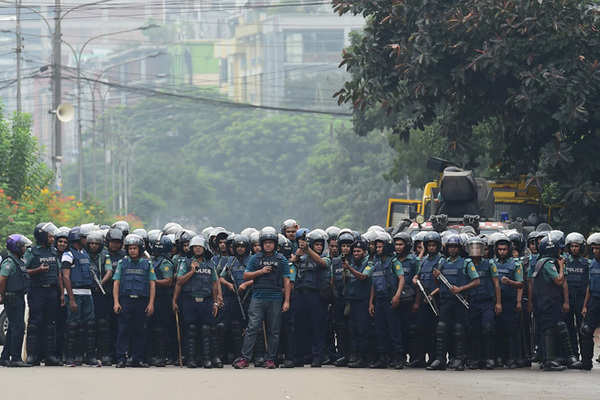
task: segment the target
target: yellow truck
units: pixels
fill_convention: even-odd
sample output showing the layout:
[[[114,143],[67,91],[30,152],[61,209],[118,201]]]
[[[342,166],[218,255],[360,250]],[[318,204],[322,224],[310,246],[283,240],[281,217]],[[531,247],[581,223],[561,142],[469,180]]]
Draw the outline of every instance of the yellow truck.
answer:
[[[536,225],[543,220],[550,221],[552,208],[542,205],[541,196],[536,186],[528,183],[526,176],[521,176],[516,180],[485,180],[481,178],[474,178],[471,171],[461,169],[442,159],[432,158],[427,165],[440,171],[440,176],[438,180],[429,182],[424,186],[422,199],[411,199],[389,198],[387,210],[386,227],[395,227],[405,220],[418,221],[422,223],[429,220],[432,215],[443,214],[447,215],[451,223],[457,223],[462,220],[464,215],[479,215],[481,223],[502,223],[520,218],[525,225]]]

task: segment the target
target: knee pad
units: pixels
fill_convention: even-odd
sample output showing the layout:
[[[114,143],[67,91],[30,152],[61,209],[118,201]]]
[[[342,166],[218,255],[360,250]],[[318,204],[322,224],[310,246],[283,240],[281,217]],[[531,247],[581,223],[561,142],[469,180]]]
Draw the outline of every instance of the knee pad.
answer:
[[[439,321],[437,324],[436,328],[436,332],[442,332],[442,333],[446,331],[447,326],[445,322]]]
[[[96,327],[96,325],[95,321],[88,321],[86,325],[87,330],[90,331],[94,331]]]
[[[408,329],[408,334],[411,335],[416,335],[418,328],[416,324],[409,324]]]
[[[231,329],[236,331],[240,329],[241,325],[239,321],[233,320],[231,323]]]
[[[215,325],[217,326],[215,327],[217,332],[224,332],[225,330],[225,324],[221,322]]]
[[[567,326],[565,322],[564,321],[560,321],[558,322],[557,322],[556,326],[558,330],[568,329],[567,328]]]
[[[588,324],[586,323],[585,322],[581,328],[581,335],[586,338],[590,338],[593,337],[594,329]]]

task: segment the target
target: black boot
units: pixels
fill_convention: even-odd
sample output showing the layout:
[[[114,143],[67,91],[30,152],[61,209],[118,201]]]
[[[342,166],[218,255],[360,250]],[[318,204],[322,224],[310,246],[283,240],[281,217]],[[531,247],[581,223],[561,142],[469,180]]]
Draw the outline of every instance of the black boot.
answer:
[[[369,368],[380,369],[384,369],[388,368],[389,361],[388,358],[386,354],[378,354],[376,358],[369,364]]]
[[[56,355],[57,351],[56,346],[56,322],[50,322],[47,327],[46,357],[45,366],[58,366],[62,364],[58,357]]]
[[[34,366],[30,364],[21,360],[22,359],[17,359],[19,360],[14,360],[8,361],[6,366],[14,368],[14,367],[18,368],[25,367],[30,367]]]
[[[545,354],[543,366],[543,371],[561,371],[566,369],[566,367],[556,362],[556,357],[555,334],[554,329],[551,328],[544,331],[543,334],[544,346]]]
[[[154,326],[151,332],[151,345],[152,355],[150,363],[152,366],[159,367],[165,367],[165,362],[167,342],[164,336],[164,331],[161,326]]]
[[[446,356],[447,350],[446,345],[446,323],[439,321],[436,328],[435,347],[435,360],[425,369],[430,370],[445,370],[447,366],[446,361]]]
[[[366,368],[368,365],[364,356],[362,355],[358,356],[352,362],[352,360],[346,365],[350,368]]]
[[[196,357],[196,348],[197,330],[197,326],[193,324],[187,325],[186,334],[186,341],[185,339],[187,352],[186,359],[186,366],[189,368],[197,368]]]
[[[454,330],[454,337],[455,355],[452,367],[457,371],[464,371],[464,361],[466,357],[466,348],[465,350],[466,342],[466,334],[465,329],[463,324],[457,323]]]
[[[569,369],[583,369],[583,364],[575,356],[573,349],[572,344],[566,323],[564,321],[560,321],[557,325],[557,329],[563,351],[566,356],[566,364]]]
[[[40,365],[39,356],[38,350],[39,350],[38,340],[39,328],[35,325],[30,323],[27,328],[26,346],[27,352],[27,358],[26,363],[31,365],[36,366]]]
[[[494,361],[494,342],[495,334],[494,329],[490,326],[486,326],[483,330],[483,357],[485,358],[484,365],[485,369],[490,370],[494,369],[496,365]]]
[[[398,353],[393,356],[391,361],[390,366],[391,367],[398,370],[404,368],[405,364],[406,358],[405,354],[401,353]]]
[[[425,361],[424,348],[424,344],[423,340],[422,335],[420,335],[415,324],[410,324],[408,332],[408,347],[410,358],[408,365],[409,368],[424,368],[426,365]]]
[[[79,328],[78,324],[74,323],[70,323],[67,327],[65,345],[65,365],[70,366],[75,366],[75,356],[77,344],[77,337],[79,333]]]
[[[101,364],[104,366],[111,366],[113,362],[111,354],[110,343],[110,325],[107,319],[98,320],[97,338],[97,342],[99,354],[99,357],[101,357]]]
[[[508,340],[508,358],[506,362],[507,368],[511,369],[515,369],[519,367],[517,362],[518,352],[518,342],[520,342],[520,338],[518,337],[516,332],[509,332]]]
[[[348,362],[347,358],[345,356],[341,356],[341,357],[337,359],[334,363],[335,366],[338,367],[343,367],[347,366]]]
[[[213,367],[211,360],[211,331],[210,326],[206,325],[202,325],[201,330],[201,341],[202,357],[202,361],[203,367],[208,369]]]
[[[593,338],[594,330],[591,326],[586,323],[584,323],[581,328],[580,337],[581,343],[580,341],[582,364],[582,369],[587,370],[591,370],[593,367],[592,359],[593,357],[594,343]]]
[[[79,324],[77,333],[75,337],[75,350],[74,359],[75,365],[79,366],[83,364],[83,358],[85,350],[86,345],[85,336],[85,328],[84,324]]]
[[[213,367],[218,368],[223,368],[223,364],[221,359],[224,349],[225,331],[225,327],[223,323],[218,323],[211,331],[211,352],[213,356],[212,361]]]
[[[86,353],[85,364],[92,366],[100,366],[96,356],[96,325],[94,321],[87,322],[87,334],[85,342],[86,342]]]

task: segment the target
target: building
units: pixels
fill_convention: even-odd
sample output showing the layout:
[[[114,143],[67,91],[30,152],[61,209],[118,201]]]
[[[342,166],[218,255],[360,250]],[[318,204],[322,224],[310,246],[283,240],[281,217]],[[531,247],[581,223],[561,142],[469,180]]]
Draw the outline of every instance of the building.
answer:
[[[220,88],[235,101],[268,106],[316,106],[324,109],[337,108],[335,100],[331,98],[333,91],[339,89],[344,75],[338,68],[343,48],[349,44],[350,32],[362,29],[364,22],[362,17],[346,16],[340,17],[330,12],[312,14],[296,13],[273,15],[262,13],[249,13],[236,17],[234,38],[218,42],[215,48],[215,57],[220,58],[221,74]]]

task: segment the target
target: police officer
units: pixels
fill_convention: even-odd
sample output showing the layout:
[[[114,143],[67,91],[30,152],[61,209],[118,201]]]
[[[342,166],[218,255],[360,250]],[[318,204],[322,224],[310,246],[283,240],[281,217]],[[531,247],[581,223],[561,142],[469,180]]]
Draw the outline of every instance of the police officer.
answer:
[[[116,347],[117,368],[124,368],[126,364],[126,354],[131,355],[132,361],[128,366],[145,368],[149,365],[144,362],[148,320],[154,313],[154,304],[156,292],[156,277],[154,269],[148,259],[142,257],[144,250],[144,241],[139,235],[130,234],[125,237],[124,246],[127,252],[127,256],[120,260],[113,277],[113,310],[118,316],[118,331]]]
[[[568,287],[570,310],[564,314],[564,319],[569,331],[569,335],[574,353],[577,358],[580,354],[578,345],[581,341],[578,337],[582,326],[583,318],[580,313],[583,308],[583,304],[589,282],[589,270],[590,260],[584,257],[585,249],[585,239],[583,235],[577,232],[572,232],[567,235],[565,239],[565,243],[568,254],[566,257],[565,268]]]
[[[247,237],[237,233],[233,238],[233,249],[234,255],[232,260],[222,272],[220,278],[221,285],[223,286],[224,306],[223,314],[226,331],[230,333],[231,342],[231,347],[227,359],[227,363],[232,363],[234,356],[241,353],[243,330],[246,325],[246,313],[245,300],[254,281],[245,281],[243,277],[250,255],[250,244]]]
[[[84,342],[86,355],[85,363],[89,365],[99,365],[95,356],[95,316],[91,288],[94,284],[89,256],[80,241],[80,227],[74,227],[69,232],[68,238],[70,246],[69,250],[64,253],[61,260],[62,264],[63,279],[68,301],[67,320],[66,365],[71,366],[79,365],[83,358]]]
[[[169,328],[173,323],[173,316],[171,307],[173,291],[172,288],[174,269],[173,265],[169,258],[170,251],[173,246],[171,240],[159,231],[157,240],[149,241],[152,257],[152,264],[156,277],[156,288],[155,311],[150,320],[150,330],[151,338],[150,343],[151,347],[150,352],[152,356],[150,364],[157,367],[163,367],[166,365],[169,347],[173,346],[173,339]]]
[[[467,251],[469,255],[469,268],[475,267],[481,283],[470,291],[470,299],[469,322],[471,333],[471,353],[468,365],[470,369],[483,368],[492,370],[495,366],[494,359],[495,337],[495,321],[494,316],[502,313],[501,292],[498,277],[497,267],[492,259],[484,258],[486,243],[479,237],[472,237],[467,243]]]
[[[57,316],[57,354],[62,363],[64,359],[65,336],[67,315],[64,286],[62,273],[62,269],[59,269],[59,301],[60,307]],[[57,259],[60,263],[62,259],[62,255],[69,249],[68,234],[70,230],[68,227],[60,227],[55,237],[55,241],[57,253]]]
[[[290,303],[291,286],[289,276],[288,262],[283,255],[276,252],[278,237],[277,231],[272,227],[265,227],[260,231],[259,240],[261,251],[250,258],[243,279],[254,281],[252,298],[248,311],[248,326],[242,348],[242,354],[234,363],[235,369],[246,368],[251,357],[256,340],[260,340],[259,333],[265,320],[269,332],[267,353],[265,368],[271,369],[275,368],[275,358],[278,346],[281,317],[281,313],[289,311]]]
[[[45,348],[45,366],[55,366],[60,364],[56,351],[56,322],[60,296],[58,280],[59,271],[57,255],[54,245],[54,236],[58,230],[54,224],[48,222],[38,224],[34,230],[34,237],[37,244],[26,252],[24,258],[27,271],[31,279],[31,286],[28,296],[28,303],[30,311],[27,333],[27,348],[28,352],[27,363],[34,365],[39,365]]]
[[[118,228],[110,228],[107,233],[105,239],[106,240],[108,253],[112,264],[113,275],[117,267],[119,261],[127,255],[125,250],[123,248],[123,241],[125,237],[122,230]],[[118,327],[117,316],[114,312],[110,312],[110,350],[109,355],[111,359],[110,362],[114,361],[116,355],[115,352],[115,347]],[[109,361],[108,359],[104,361]],[[112,294],[112,287],[111,292]],[[111,300],[112,302],[112,295]]]
[[[292,244],[292,251],[294,254],[298,247],[298,244],[296,240],[296,233],[300,228],[298,223],[293,219],[286,219],[281,225],[281,232]]]
[[[348,323],[349,311],[346,300],[344,296],[345,292],[346,283],[349,278],[349,272],[343,267],[343,263],[352,257],[351,250],[351,246],[355,240],[350,231],[341,230],[338,236],[337,243],[340,249],[340,255],[332,259],[332,273],[334,297],[333,308],[333,320],[337,357],[334,364],[339,367],[347,366],[351,350],[349,321]]]
[[[328,356],[323,365],[333,364],[338,358],[336,351],[334,323],[334,301],[335,297],[333,285],[333,260],[339,256],[339,247],[337,240],[340,230],[341,229],[335,226],[330,226],[325,231],[328,236],[326,254],[332,262],[332,266],[331,270],[332,278],[331,286],[332,292],[328,306],[326,343]]]
[[[412,239],[409,233],[405,232],[400,232],[395,234],[393,238],[395,255],[404,272],[404,287],[400,297],[399,311],[401,322],[401,327],[404,350],[410,355],[410,362],[417,362],[417,346],[415,342],[417,339],[417,313],[413,311],[413,306],[416,296],[416,289],[414,286],[413,279],[418,269],[418,260],[412,252]],[[406,354],[402,354],[401,358],[406,365]]]
[[[372,268],[372,283],[369,304],[369,313],[374,317],[377,341],[377,359],[370,364],[369,368],[386,368],[390,366],[396,369],[401,369],[405,366],[402,356],[405,352],[403,343],[400,310],[400,299],[405,283],[404,271],[401,264],[394,255],[394,248],[391,236],[386,232],[377,231],[375,239],[376,256],[369,260],[369,264]],[[389,360],[390,349],[393,357]]]
[[[95,282],[92,286],[92,296],[94,303],[94,307],[97,335],[96,340],[97,354],[100,359],[103,366],[112,366],[111,347],[110,320],[112,313],[112,290],[113,284],[112,280],[113,272],[112,262],[108,252],[104,247],[104,238],[101,231],[93,231],[88,234],[87,239],[87,249],[90,257],[93,277]]]
[[[215,320],[219,307],[218,288],[219,284],[214,266],[210,261],[210,253],[205,239],[201,236],[194,236],[189,243],[192,252],[191,256],[182,261],[177,276],[177,281],[173,297],[172,306],[174,312],[178,312],[179,308],[178,301],[179,295],[183,293],[182,303],[186,337],[186,346],[187,350],[186,363],[189,368],[196,368],[196,345],[200,328],[203,368],[222,367],[221,359],[214,357],[215,366],[211,360],[211,327],[215,325]]]
[[[593,337],[595,329],[600,325],[600,233],[593,233],[588,237],[587,244],[591,249],[592,257],[589,269],[589,280],[581,313],[584,319],[580,334],[581,344],[581,350],[582,368],[586,370],[591,370],[593,366],[592,361],[594,349],[594,339]]]
[[[450,289],[445,284],[440,284],[440,317],[436,327],[436,344],[435,348],[436,358],[427,369],[432,370],[446,370],[446,359],[448,330],[452,328],[454,347],[454,357],[450,368],[460,371],[464,370],[464,364],[466,356],[466,345],[467,307],[457,298],[457,294],[461,296],[480,284],[479,277],[474,266],[459,255],[461,244],[460,237],[456,234],[449,234],[446,240],[446,250],[449,256],[441,259],[432,273],[439,282],[441,275],[445,276],[450,285]]]
[[[306,240],[300,238],[298,242],[298,249],[290,259],[296,266],[297,274],[294,286],[296,306],[296,328],[307,327],[305,332],[298,332],[299,336],[309,339],[311,345],[312,359],[311,367],[321,367],[323,361],[322,356],[325,352],[325,342],[327,326],[327,310],[329,299],[329,290],[331,282],[331,262],[329,258],[322,255],[325,248],[325,243],[327,236],[325,232],[319,229],[315,229],[306,235]],[[298,324],[298,319],[307,322],[304,326]]]
[[[494,243],[494,251],[495,257],[494,262],[497,268],[501,291],[501,296],[502,312],[496,317],[497,333],[497,357],[504,361],[506,366],[511,369],[519,367],[517,361],[521,354],[520,321],[520,315],[522,311],[523,277],[523,268],[520,260],[510,256],[512,244],[508,237],[501,233]]]
[[[539,244],[540,257],[535,265],[533,275],[533,297],[535,317],[542,332],[544,353],[543,371],[560,371],[566,368],[557,361],[557,341],[559,338],[567,357],[567,366],[574,369],[581,368],[582,364],[574,356],[566,325],[561,316],[563,301],[564,268],[565,262],[560,256],[564,243],[564,237],[560,231],[549,231],[541,240]]]
[[[413,278],[413,283],[417,285],[417,280],[421,282],[423,288],[430,298],[434,306],[438,301],[437,296],[439,289],[433,275],[433,270],[437,268],[442,258],[441,252],[441,238],[438,232],[426,232],[422,239],[423,243],[423,247],[422,251],[426,252],[424,257],[420,261],[419,267],[417,272]],[[413,306],[413,310],[418,311],[418,340],[416,344],[417,349],[415,353],[417,354],[415,361],[411,366],[414,367],[425,367],[425,354],[428,354],[428,363],[431,364],[434,359],[434,334],[437,324],[438,318],[429,306],[423,304],[425,300],[422,293],[418,291]]]
[[[1,359],[3,365],[11,367],[29,367],[32,365],[23,361],[21,357],[25,326],[24,320],[25,308],[25,301],[24,296],[29,284],[29,277],[21,257],[25,254],[26,249],[31,243],[24,235],[12,234],[7,238],[6,245],[8,256],[4,259],[0,265],[0,299],[4,304],[8,322],[8,329]]]
[[[363,368],[367,366],[368,342],[369,326],[370,322],[369,307],[369,300],[371,285],[371,281],[370,276],[373,269],[369,264],[368,247],[368,242],[359,238],[353,242],[350,250],[351,254],[350,258],[342,260],[342,266],[346,272],[347,279],[345,285],[344,298],[349,309],[348,315],[351,340],[350,357],[347,367],[354,368]]]

